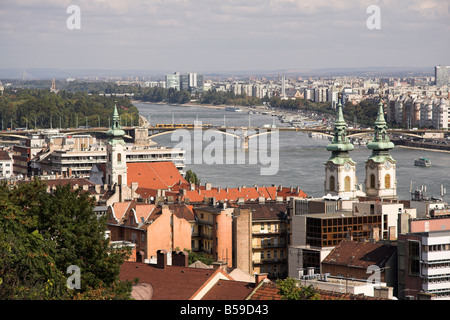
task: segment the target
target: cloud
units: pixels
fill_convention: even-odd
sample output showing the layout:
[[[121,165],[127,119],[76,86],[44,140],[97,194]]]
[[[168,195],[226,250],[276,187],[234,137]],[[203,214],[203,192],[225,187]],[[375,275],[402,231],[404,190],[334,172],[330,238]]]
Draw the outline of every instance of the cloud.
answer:
[[[149,68],[161,67],[172,69],[187,66],[192,68],[257,68],[295,67],[304,65],[370,63],[382,65],[403,63],[406,52],[409,59],[419,62],[425,60],[423,51],[416,48],[420,38],[435,49],[427,54],[427,59],[443,59],[449,48],[449,43],[442,40],[449,30],[448,1],[434,0],[360,0],[356,1],[340,0],[136,0],[132,1],[114,0],[43,0],[38,2],[30,0],[17,0],[0,4],[0,41],[3,45],[0,49],[0,67],[22,64],[33,66],[53,64],[57,67],[78,66],[93,67],[101,65],[106,68],[120,65],[124,68],[142,67]],[[66,26],[66,7],[75,3],[81,8],[81,30],[68,30]],[[366,8],[374,3],[381,8],[382,30],[368,30],[366,26],[367,13]],[[384,53],[387,47],[390,51],[389,57]]]

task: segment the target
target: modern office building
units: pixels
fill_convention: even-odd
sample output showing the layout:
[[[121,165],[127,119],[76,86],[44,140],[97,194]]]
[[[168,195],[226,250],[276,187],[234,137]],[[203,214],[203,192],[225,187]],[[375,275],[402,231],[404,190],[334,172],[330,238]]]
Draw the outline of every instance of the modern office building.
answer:
[[[431,295],[437,300],[450,300],[450,230],[440,230],[438,231],[427,231],[400,235],[398,242],[398,246],[399,260],[398,264],[399,280],[399,299],[419,299],[420,294],[426,294]]]
[[[166,88],[168,89],[173,88],[177,90],[180,90],[180,74],[177,72],[173,73],[175,74],[168,74],[165,76]]]

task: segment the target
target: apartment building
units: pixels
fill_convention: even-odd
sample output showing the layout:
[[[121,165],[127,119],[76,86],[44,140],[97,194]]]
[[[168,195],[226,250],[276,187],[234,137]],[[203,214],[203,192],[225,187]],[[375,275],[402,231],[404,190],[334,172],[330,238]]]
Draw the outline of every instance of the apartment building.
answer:
[[[289,276],[297,276],[299,268],[306,268],[310,267],[319,270],[324,259],[341,241],[350,238],[356,241],[363,241],[396,240],[398,236],[398,214],[406,214],[410,217],[416,218],[416,208],[405,208],[404,204],[397,200],[369,200],[361,197],[358,201],[354,201],[350,209],[344,210],[342,201],[326,201],[322,199],[292,199],[289,217],[291,221],[291,231],[288,262],[289,261]]]
[[[287,205],[282,203],[267,203],[240,204],[236,204],[233,221],[233,266],[245,271],[250,274],[267,273],[269,277],[274,278],[283,277],[287,275],[287,261],[288,251],[289,229],[287,217]]]
[[[91,171],[94,165],[103,164],[107,163],[107,151],[106,144],[89,135],[76,135],[52,140],[52,146],[39,154],[32,160],[35,174],[40,175],[46,173],[53,173],[61,175],[67,175],[69,171],[73,174],[80,177],[89,177]],[[167,148],[159,146],[155,147],[131,143],[127,143],[125,147],[127,163],[150,162],[161,162],[172,161],[181,173],[184,174],[184,150],[173,148]]]
[[[191,247],[192,251],[205,253],[215,261],[219,261],[232,268],[232,222],[233,208],[227,208],[226,205],[214,206],[204,205],[206,206],[197,206],[193,208],[195,215],[195,223],[192,227],[191,242]]]
[[[13,161],[8,152],[9,151],[4,150],[0,150],[0,180],[5,179],[10,179],[13,174]]]
[[[415,219],[409,221],[409,231],[399,235],[398,242],[398,283],[399,299],[415,300],[427,295],[430,299],[441,300],[450,300],[450,219],[448,215],[437,218]]]

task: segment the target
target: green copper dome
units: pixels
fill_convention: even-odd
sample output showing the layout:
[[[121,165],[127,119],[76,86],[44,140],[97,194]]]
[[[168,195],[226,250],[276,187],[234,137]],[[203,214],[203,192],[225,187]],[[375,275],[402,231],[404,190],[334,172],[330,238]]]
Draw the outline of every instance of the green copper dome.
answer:
[[[392,162],[396,162],[389,153],[389,150],[394,148],[394,144],[390,140],[387,134],[387,125],[384,116],[384,110],[382,102],[380,100],[377,118],[375,122],[375,126],[374,137],[371,142],[367,143],[367,148],[371,149],[372,153],[369,158],[376,162],[380,163],[384,162],[389,158]]]
[[[373,140],[369,143],[367,145],[368,148],[374,150],[388,150],[394,148],[394,145],[390,140],[387,134],[387,125],[384,116],[384,111],[382,102],[380,100],[378,114],[375,123],[375,129],[374,136]]]
[[[353,150],[354,146],[350,142],[347,136],[347,127],[344,118],[342,108],[341,100],[340,99],[337,108],[337,117],[334,126],[334,136],[332,142],[327,147],[327,151],[338,152],[347,152]]]

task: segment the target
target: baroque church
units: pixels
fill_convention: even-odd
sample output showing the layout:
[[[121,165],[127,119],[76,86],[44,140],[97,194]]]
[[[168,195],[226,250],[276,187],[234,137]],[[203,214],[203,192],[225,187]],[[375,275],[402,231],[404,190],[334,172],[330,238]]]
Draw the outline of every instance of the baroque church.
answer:
[[[341,98],[338,99],[336,120],[334,126],[334,135],[331,143],[327,146],[327,150],[331,151],[331,155],[325,164],[325,180],[324,184],[325,194],[345,200],[355,200],[359,197],[373,197],[391,199],[397,199],[396,160],[390,155],[389,150],[393,149],[394,145],[390,140],[387,134],[387,125],[384,116],[383,104],[380,99],[377,118],[375,122],[374,135],[372,141],[367,144],[367,148],[373,151],[365,163],[366,176],[364,184],[365,193],[357,182],[356,171],[356,162],[351,158],[350,153],[354,148],[347,135],[347,126],[343,115]]]

